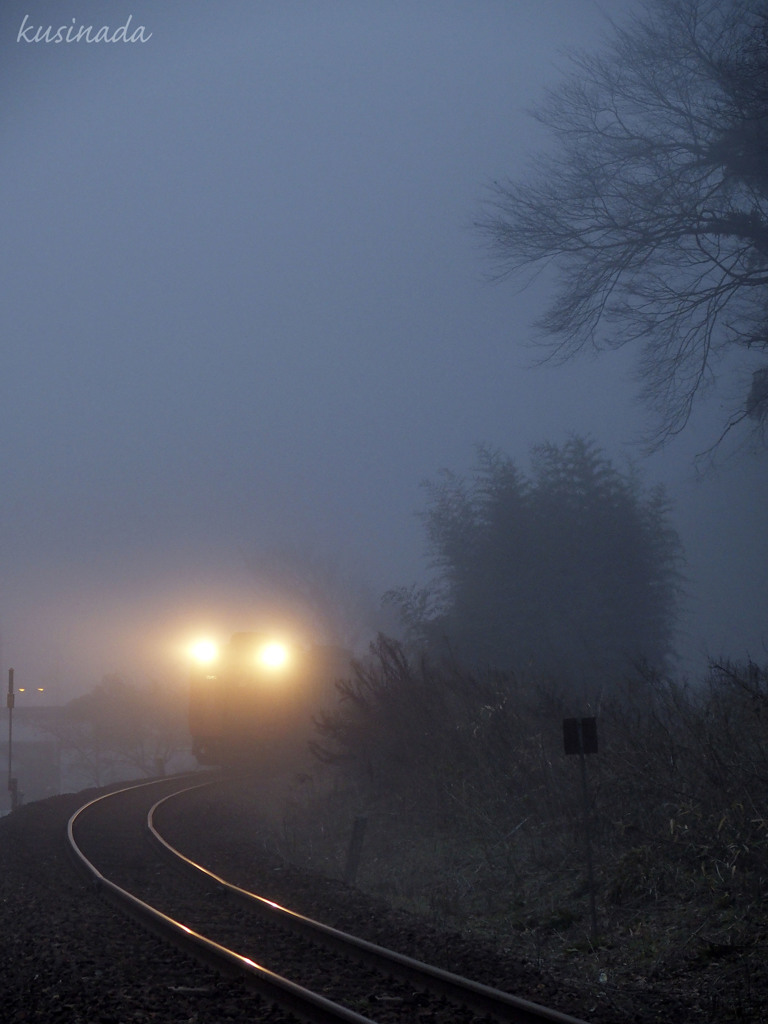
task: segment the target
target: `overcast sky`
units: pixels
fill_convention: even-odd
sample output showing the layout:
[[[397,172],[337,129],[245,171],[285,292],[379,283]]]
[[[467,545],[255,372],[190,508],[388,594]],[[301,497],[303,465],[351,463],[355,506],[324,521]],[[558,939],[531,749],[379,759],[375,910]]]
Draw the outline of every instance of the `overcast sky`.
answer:
[[[466,471],[478,442],[495,445],[524,463],[532,444],[588,433],[616,460],[641,456],[634,443],[649,424],[634,398],[631,352],[534,370],[530,325],[548,295],[546,280],[518,295],[510,285],[488,283],[489,265],[474,226],[491,181],[520,174],[542,137],[526,112],[564,65],[563,46],[597,47],[606,22],[593,0],[182,0],[23,0],[3,0],[0,29],[3,370],[0,374],[0,631],[3,664],[59,702],[94,685],[107,671],[142,677],[172,672],[175,647],[190,631],[258,628],[251,553],[297,544],[341,558],[377,591],[424,578],[420,483],[445,467]],[[731,458],[697,481],[692,456],[713,441],[721,413],[716,399],[681,440],[641,465],[650,484],[664,481],[677,504],[676,523],[690,556],[685,651],[764,658],[768,599],[765,459]],[[37,29],[126,24],[129,18],[135,43],[33,42]]]

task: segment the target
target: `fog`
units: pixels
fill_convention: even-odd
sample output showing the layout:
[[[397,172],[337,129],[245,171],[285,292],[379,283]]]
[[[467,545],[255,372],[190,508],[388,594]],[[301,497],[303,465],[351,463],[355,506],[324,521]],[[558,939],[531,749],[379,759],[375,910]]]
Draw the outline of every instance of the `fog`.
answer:
[[[420,483],[444,468],[469,470],[477,443],[493,444],[525,464],[532,445],[576,433],[591,435],[615,461],[637,460],[648,482],[667,485],[688,557],[686,612],[680,642],[684,668],[694,672],[706,653],[764,659],[768,600],[765,456],[724,448],[712,458],[697,459],[719,436],[721,394],[704,403],[685,434],[649,458],[638,444],[650,421],[638,401],[632,351],[537,368],[530,327],[549,291],[545,276],[522,292],[489,279],[492,270],[475,224],[492,181],[519,174],[542,138],[527,111],[565,65],[561,48],[599,46],[606,17],[592,0],[504,0],[420,2],[249,0],[90,3],[5,0],[0,17],[3,372],[0,376],[0,632],[3,664],[56,704],[92,687],[107,672],[162,678],[180,670],[179,646],[192,632],[256,629],[263,611],[252,555],[296,544],[340,560],[375,592],[421,579],[425,573]],[[32,42],[36,28],[127,23],[147,40],[104,44]]]

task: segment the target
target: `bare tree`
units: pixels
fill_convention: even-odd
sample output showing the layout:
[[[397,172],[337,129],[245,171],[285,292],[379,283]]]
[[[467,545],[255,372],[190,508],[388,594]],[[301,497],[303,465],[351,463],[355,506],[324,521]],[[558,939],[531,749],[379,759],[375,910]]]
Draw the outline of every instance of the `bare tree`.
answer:
[[[344,558],[307,543],[272,549],[263,549],[248,557],[248,565],[256,580],[260,596],[273,617],[300,624],[311,638],[319,643],[333,644],[350,649],[363,649],[376,633],[390,625],[392,619],[371,587],[345,562]]]
[[[752,360],[768,347],[768,2],[751,0],[646,0],[625,27],[613,26],[612,41],[603,55],[573,55],[574,73],[550,93],[535,116],[550,131],[553,145],[535,160],[529,180],[495,184],[492,209],[479,227],[488,233],[501,276],[553,265],[560,285],[556,298],[538,322],[552,348],[550,357],[565,359],[587,347],[602,349],[638,344],[643,394],[658,418],[653,443],[660,444],[684,428],[702,387],[714,381],[723,353],[752,350]],[[722,434],[747,417],[762,428],[768,415],[767,369],[755,362],[751,392],[742,408],[731,410]]]
[[[129,682],[116,675],[108,675],[90,692],[69,702],[61,719],[47,730],[58,739],[68,768],[89,784],[100,786],[120,778],[163,773],[175,756],[187,751],[190,745],[186,717],[186,691],[154,681],[141,685]]]

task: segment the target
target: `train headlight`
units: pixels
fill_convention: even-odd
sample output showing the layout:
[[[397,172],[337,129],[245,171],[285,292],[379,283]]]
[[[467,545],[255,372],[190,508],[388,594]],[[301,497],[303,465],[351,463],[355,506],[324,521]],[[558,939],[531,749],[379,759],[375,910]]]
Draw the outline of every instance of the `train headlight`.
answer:
[[[271,671],[279,672],[287,667],[290,661],[290,653],[288,647],[284,644],[276,641],[264,644],[258,649],[256,657],[257,662],[261,668]]]
[[[219,655],[219,646],[214,641],[207,639],[200,639],[190,646],[189,653],[193,660],[202,665],[207,665],[211,664],[217,660]]]

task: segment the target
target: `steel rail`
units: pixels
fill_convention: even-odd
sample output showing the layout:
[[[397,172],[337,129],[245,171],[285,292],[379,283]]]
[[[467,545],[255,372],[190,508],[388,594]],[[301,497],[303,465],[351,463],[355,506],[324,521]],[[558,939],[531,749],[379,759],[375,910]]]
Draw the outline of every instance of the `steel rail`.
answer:
[[[588,1024],[583,1020],[488,986],[357,937],[298,913],[233,884],[186,856],[163,837],[155,824],[155,814],[161,806],[175,797],[175,793],[162,798],[147,813],[147,828],[152,839],[164,853],[187,869],[211,881],[230,896],[243,902],[250,908],[268,919],[302,933],[309,938],[359,961],[416,984],[420,988],[509,1024]]]
[[[168,782],[168,778],[125,787],[95,798],[82,806],[69,819],[67,829],[69,845],[78,863],[99,888],[100,892],[120,908],[173,944],[182,947],[207,963],[240,977],[263,996],[312,1024],[377,1024],[373,1020],[334,1002],[258,964],[251,959],[221,945],[161,912],[105,877],[80,848],[73,832],[79,818],[81,826],[84,814],[99,803],[133,790]],[[217,779],[195,784],[170,795],[175,796],[220,781]]]

